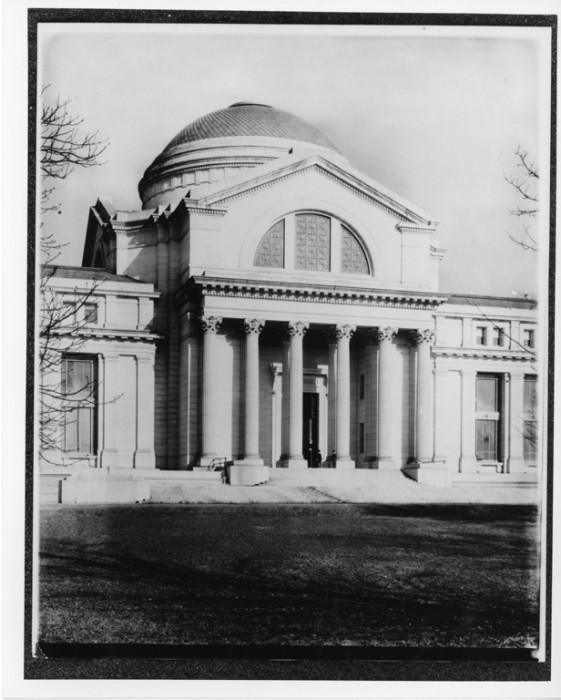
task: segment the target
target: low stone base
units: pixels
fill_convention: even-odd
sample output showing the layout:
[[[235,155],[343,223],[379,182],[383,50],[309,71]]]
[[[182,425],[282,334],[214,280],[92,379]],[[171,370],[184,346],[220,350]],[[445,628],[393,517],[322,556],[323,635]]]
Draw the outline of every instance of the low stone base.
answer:
[[[70,477],[61,483],[61,504],[136,503],[150,500],[150,484],[142,479],[101,477],[93,478]]]
[[[335,463],[335,468],[342,470],[355,470],[355,464],[354,460],[350,459],[346,459],[336,458]]]
[[[412,463],[402,468],[403,473],[412,479],[423,484],[438,487],[448,487],[452,485],[451,473],[443,463],[426,462],[428,463]]]
[[[229,484],[233,486],[252,486],[268,482],[270,477],[270,468],[264,465],[262,460],[240,460],[226,466],[226,471]],[[250,462],[260,462],[260,464],[254,464]]]

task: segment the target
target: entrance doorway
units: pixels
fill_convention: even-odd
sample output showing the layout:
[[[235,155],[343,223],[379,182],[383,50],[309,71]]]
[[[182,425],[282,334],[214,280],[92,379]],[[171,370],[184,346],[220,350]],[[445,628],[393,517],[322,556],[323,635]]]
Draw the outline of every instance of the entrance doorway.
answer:
[[[497,462],[502,459],[500,442],[501,426],[501,416],[500,412],[501,400],[501,392],[500,375],[478,374],[476,380],[476,460],[481,461]]]
[[[303,392],[303,453],[304,457],[308,462],[308,467],[317,467],[321,466],[321,461],[323,457],[319,451],[319,393]]]

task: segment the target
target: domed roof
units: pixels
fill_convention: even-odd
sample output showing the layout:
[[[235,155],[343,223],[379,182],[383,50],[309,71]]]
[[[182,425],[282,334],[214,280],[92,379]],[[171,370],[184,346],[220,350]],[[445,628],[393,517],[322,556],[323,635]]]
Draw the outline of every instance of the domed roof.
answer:
[[[309,143],[333,150],[337,150],[331,141],[312,125],[293,115],[266,105],[243,102],[239,102],[221,110],[210,113],[196,120],[184,128],[170,141],[165,150],[195,141],[208,139],[238,137],[269,137],[287,139]]]

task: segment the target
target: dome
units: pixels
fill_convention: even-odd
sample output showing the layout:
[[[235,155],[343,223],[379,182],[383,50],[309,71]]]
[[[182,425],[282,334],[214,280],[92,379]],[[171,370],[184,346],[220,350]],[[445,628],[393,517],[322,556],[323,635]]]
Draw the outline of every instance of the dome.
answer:
[[[240,102],[201,117],[183,128],[167,145],[146,170],[139,184],[139,193],[145,209],[176,202],[189,193],[192,198],[206,185],[237,176],[240,172],[295,153],[303,154],[334,152],[339,155],[333,143],[316,128],[300,118],[267,105],[244,102]]]
[[[196,120],[184,128],[170,141],[165,150],[172,148],[179,145],[205,139],[236,137],[267,137],[287,139],[314,144],[333,150],[337,150],[331,141],[312,125],[293,115],[267,105],[243,102],[238,102],[225,109],[213,112]]]

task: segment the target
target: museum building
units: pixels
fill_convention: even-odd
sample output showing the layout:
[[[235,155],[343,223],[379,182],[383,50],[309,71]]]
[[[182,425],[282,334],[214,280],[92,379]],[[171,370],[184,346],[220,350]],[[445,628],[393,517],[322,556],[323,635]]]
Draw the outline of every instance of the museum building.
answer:
[[[138,488],[119,490],[123,483],[146,483],[163,471],[187,474],[227,463],[231,484],[256,484],[268,480],[278,469],[397,470],[420,482],[441,487],[464,479],[535,480],[538,475],[537,433],[536,304],[530,299],[444,293],[439,290],[439,265],[445,253],[436,240],[436,223],[424,212],[354,168],[323,133],[299,118],[266,105],[238,103],[195,120],[176,135],[150,165],[138,185],[142,209],[121,212],[103,197],[90,210],[82,267],[49,267],[48,287],[68,313],[60,341],[68,330],[80,341],[69,344],[51,378],[70,397],[58,443],[42,458],[42,474],[60,475],[67,500],[94,500],[138,498]],[[94,475],[100,485],[96,497],[83,484]],[[89,400],[79,403],[80,391],[87,392]]]

